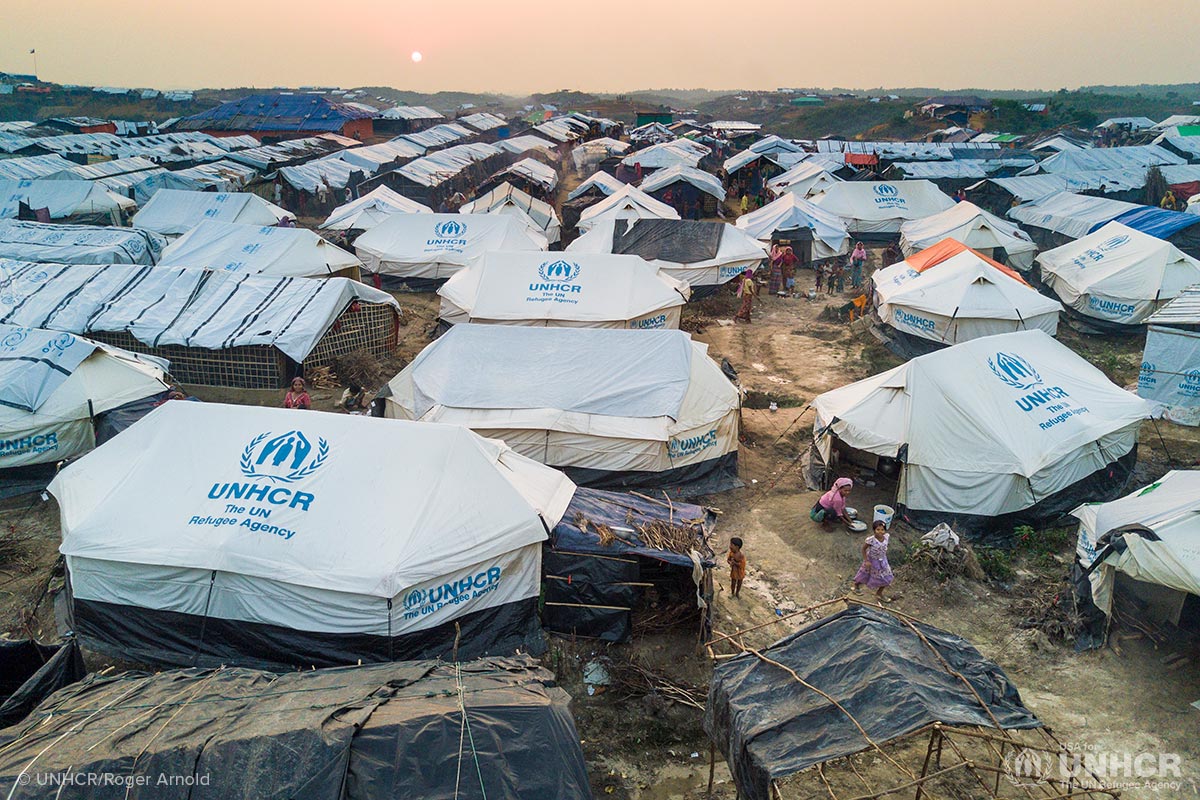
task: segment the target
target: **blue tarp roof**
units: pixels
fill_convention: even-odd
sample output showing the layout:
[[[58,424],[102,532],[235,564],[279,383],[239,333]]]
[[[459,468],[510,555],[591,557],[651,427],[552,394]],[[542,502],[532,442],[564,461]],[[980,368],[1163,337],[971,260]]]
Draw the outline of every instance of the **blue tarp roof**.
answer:
[[[371,118],[372,114],[331,100],[324,95],[298,94],[259,94],[224,103],[217,107],[182,119],[173,127],[178,130],[247,130],[337,132],[349,120]]]
[[[1145,206],[1121,214],[1112,220],[1134,229],[1160,239],[1167,239],[1177,232],[1200,222],[1200,215],[1186,213]],[[1093,231],[1107,223],[1100,223],[1093,227]]]

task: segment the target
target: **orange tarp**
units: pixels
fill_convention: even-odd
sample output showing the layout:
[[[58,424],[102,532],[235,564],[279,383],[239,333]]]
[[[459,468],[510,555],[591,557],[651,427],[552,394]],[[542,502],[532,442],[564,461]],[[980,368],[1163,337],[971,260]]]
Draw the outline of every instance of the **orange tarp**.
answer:
[[[969,251],[973,253],[979,258],[1010,277],[1024,284],[1029,285],[1018,272],[970,248],[955,239],[947,238],[936,244],[909,257],[905,261],[912,269],[918,272],[922,272],[945,261],[954,256],[965,251]]]

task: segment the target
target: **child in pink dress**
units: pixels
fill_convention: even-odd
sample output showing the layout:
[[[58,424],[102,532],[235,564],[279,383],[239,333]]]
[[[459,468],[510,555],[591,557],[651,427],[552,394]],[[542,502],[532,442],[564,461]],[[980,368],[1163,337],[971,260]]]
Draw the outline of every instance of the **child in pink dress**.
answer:
[[[853,591],[861,594],[861,586],[865,583],[869,589],[875,590],[877,600],[884,603],[891,603],[896,598],[884,597],[884,590],[893,583],[894,576],[887,557],[887,552],[890,540],[886,524],[881,520],[876,520],[873,524],[872,535],[866,538],[861,549],[862,563],[854,578]]]

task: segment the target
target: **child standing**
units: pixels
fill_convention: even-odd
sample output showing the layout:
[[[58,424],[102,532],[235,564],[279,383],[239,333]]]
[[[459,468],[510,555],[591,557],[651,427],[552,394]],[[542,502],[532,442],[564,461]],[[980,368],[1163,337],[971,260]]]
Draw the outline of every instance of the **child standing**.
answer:
[[[861,593],[861,587],[864,583],[871,589],[875,590],[877,600],[882,603],[892,603],[895,597],[884,597],[884,590],[893,583],[894,576],[887,557],[890,535],[887,531],[887,524],[880,519],[873,522],[872,535],[866,538],[861,548],[862,563],[853,580],[853,590],[856,594]]]
[[[746,570],[746,556],[742,553],[743,539],[733,536],[730,541],[730,548],[727,557],[727,561],[730,567],[730,574],[731,596],[735,598],[739,597]]]

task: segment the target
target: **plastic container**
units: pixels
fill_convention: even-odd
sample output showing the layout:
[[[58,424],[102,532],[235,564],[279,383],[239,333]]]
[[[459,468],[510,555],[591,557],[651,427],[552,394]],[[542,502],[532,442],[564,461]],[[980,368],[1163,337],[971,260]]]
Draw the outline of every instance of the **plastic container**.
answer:
[[[873,522],[878,521],[883,521],[885,525],[890,528],[895,512],[893,508],[887,505],[880,505],[874,506],[873,517]]]

